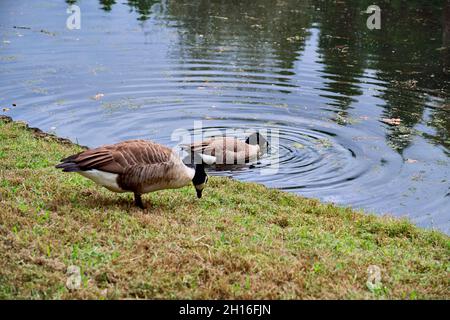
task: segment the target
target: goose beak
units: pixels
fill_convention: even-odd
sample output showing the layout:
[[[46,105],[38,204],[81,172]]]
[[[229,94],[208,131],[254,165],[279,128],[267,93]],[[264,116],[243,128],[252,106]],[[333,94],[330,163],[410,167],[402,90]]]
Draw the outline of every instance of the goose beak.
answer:
[[[204,190],[197,190],[199,189],[196,190],[197,196],[199,199],[202,197],[202,191]]]

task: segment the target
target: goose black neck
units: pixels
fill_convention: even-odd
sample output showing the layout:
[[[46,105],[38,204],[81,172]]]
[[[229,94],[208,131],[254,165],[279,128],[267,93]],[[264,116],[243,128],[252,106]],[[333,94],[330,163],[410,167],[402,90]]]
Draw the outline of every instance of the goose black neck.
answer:
[[[195,167],[195,174],[192,180],[195,186],[196,185],[203,183],[204,183],[206,176],[205,168],[203,163],[199,164],[196,164]]]

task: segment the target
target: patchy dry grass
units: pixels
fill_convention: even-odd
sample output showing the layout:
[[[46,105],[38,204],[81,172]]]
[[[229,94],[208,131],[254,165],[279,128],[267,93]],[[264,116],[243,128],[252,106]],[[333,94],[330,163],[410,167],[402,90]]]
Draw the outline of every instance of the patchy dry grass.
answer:
[[[63,174],[52,167],[59,159],[78,151],[80,147],[61,143],[51,138],[37,138],[21,124],[0,121],[0,298],[54,299],[81,298],[107,299],[116,298],[276,298],[326,298],[379,298],[412,299],[449,298],[449,238],[437,232],[421,230],[406,221],[371,216],[270,189],[255,184],[243,183],[224,178],[211,178],[203,198],[198,200],[192,187],[145,195],[144,200],[151,204],[147,213],[132,206],[132,195],[118,195],[105,190],[76,174]],[[66,288],[66,269],[70,264],[81,267],[82,280],[81,289],[71,291]],[[367,285],[367,267],[377,265],[382,269],[382,284],[370,290]]]

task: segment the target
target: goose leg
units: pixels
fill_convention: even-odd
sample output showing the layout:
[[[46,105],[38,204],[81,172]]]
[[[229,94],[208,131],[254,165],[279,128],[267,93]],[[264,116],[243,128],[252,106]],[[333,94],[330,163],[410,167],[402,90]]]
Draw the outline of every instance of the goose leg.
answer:
[[[142,209],[146,209],[145,208],[142,201],[141,195],[137,193],[134,193],[135,199],[135,205]]]

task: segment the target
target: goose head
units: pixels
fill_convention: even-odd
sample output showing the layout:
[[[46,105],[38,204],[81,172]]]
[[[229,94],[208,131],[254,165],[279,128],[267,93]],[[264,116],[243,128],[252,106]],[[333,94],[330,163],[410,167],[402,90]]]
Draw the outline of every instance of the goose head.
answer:
[[[198,199],[202,197],[202,192],[208,180],[208,176],[207,176],[205,171],[204,164],[202,163],[200,164],[196,164],[195,167],[195,174],[192,180],[194,186],[196,190],[197,195]]]
[[[259,146],[261,151],[267,150],[268,146],[269,145],[267,140],[265,139],[263,135],[262,136],[259,132],[255,132],[253,133],[247,137],[246,142],[247,144],[252,145],[257,145]]]

